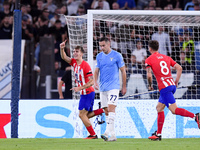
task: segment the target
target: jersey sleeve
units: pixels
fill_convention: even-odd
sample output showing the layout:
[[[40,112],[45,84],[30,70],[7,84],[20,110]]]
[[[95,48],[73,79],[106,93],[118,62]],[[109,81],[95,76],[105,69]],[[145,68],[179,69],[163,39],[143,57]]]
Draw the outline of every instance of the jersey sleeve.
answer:
[[[173,68],[176,63],[176,60],[175,62],[170,56],[170,64]]]
[[[70,65],[73,66],[73,64],[77,61],[73,58],[71,58],[71,62]]]
[[[150,67],[151,67],[149,59],[147,58],[145,61],[145,67],[146,69]]]
[[[85,77],[93,76],[93,75],[90,65],[86,62],[84,66]]]
[[[97,55],[96,60],[95,68],[99,68],[99,55]]]
[[[119,68],[123,67],[125,64],[122,56],[119,52],[118,55],[117,64]]]

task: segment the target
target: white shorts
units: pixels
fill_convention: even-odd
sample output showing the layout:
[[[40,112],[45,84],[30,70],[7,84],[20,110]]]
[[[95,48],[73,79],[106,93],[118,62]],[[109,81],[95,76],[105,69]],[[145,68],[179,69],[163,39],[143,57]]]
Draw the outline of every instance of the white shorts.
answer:
[[[117,89],[113,89],[113,90],[102,92],[100,92],[101,107],[104,108],[104,107],[108,107],[108,103],[109,104],[117,106],[117,104],[119,96],[119,90]]]

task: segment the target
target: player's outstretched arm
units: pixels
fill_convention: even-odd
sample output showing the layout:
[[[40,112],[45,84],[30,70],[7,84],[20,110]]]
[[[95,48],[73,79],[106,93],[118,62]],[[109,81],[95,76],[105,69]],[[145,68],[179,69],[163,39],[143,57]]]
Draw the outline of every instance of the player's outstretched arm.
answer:
[[[71,62],[71,58],[67,56],[64,50],[65,46],[66,40],[60,44],[60,54],[62,59],[66,61],[66,62],[70,64]]]
[[[182,68],[177,62],[174,66],[174,68],[175,68],[177,72],[176,73],[176,78],[175,83],[177,87],[178,85],[178,83],[182,73]]]

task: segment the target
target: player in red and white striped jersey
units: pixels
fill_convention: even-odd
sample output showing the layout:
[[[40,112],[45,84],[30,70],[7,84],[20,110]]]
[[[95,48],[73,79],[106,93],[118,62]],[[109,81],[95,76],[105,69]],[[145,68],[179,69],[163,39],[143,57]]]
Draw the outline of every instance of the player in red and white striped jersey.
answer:
[[[176,63],[171,57],[161,54],[157,52],[155,52],[147,59],[146,60],[146,64],[147,64],[146,68],[151,68],[156,78],[158,85],[159,90],[160,90],[171,85],[175,85],[175,83],[172,77],[170,68],[171,66],[173,67]],[[176,65],[180,68],[178,65],[178,64]]]
[[[157,131],[150,136],[149,139],[154,140],[161,140],[161,134],[165,116],[164,113],[164,109],[166,105],[170,111],[174,114],[192,118],[197,122],[198,126],[199,129],[200,127],[200,115],[198,112],[196,115],[182,108],[177,107],[175,99],[173,95],[174,94],[176,90],[176,86],[178,86],[178,83],[182,73],[182,67],[171,58],[171,57],[158,53],[159,43],[155,40],[151,40],[153,41],[149,41],[149,52],[152,54],[145,60],[145,64],[147,72],[147,78],[149,86],[149,90],[153,90],[152,81],[152,70],[157,80],[159,91],[160,91],[160,95],[158,103],[156,107],[158,113],[157,124],[158,128]],[[176,80],[174,81],[171,74],[171,70],[170,67],[174,67],[176,69],[177,73]]]
[[[73,51],[73,58],[68,57],[64,51],[66,41],[65,41],[60,44],[60,50],[61,58],[70,64],[74,68],[75,78],[76,87],[74,87],[70,90],[74,90],[76,92],[81,92],[81,95],[79,103],[79,116],[86,128],[90,134],[86,139],[96,139],[98,138],[90,122],[89,118],[93,117],[94,116],[102,114],[104,112],[102,108],[93,111],[93,107],[95,95],[94,88],[92,87],[94,83],[92,70],[91,69],[90,65],[85,61],[82,59],[84,52],[83,47],[77,45]]]
[[[93,75],[91,69],[89,65],[86,61],[83,60],[81,64],[77,64],[77,63],[76,59],[72,58],[71,61],[70,65],[73,66],[75,75],[75,82],[77,87],[80,87],[84,85],[90,81],[90,77],[94,76]],[[89,93],[94,92],[94,88],[91,86],[86,89],[82,89],[81,91],[81,95],[91,94]],[[76,53],[75,51],[74,53]]]

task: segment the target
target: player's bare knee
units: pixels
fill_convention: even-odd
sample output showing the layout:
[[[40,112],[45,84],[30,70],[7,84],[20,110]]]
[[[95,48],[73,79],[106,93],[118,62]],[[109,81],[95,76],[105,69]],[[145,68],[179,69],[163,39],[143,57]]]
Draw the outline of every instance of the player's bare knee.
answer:
[[[175,109],[170,107],[169,106],[169,110],[170,110],[172,114],[175,114]]]
[[[114,112],[115,114],[115,110],[116,106],[114,105],[108,105],[108,112]]]
[[[161,107],[157,106],[156,107],[157,112],[162,112],[163,110]]]
[[[83,114],[79,113],[79,118],[82,118]]]
[[[156,107],[157,112],[160,112],[164,111],[165,105],[166,104],[158,103]]]
[[[174,114],[175,114],[175,111],[171,110],[171,113]]]
[[[103,108],[104,110],[105,115],[108,116],[108,107]]]
[[[104,110],[105,115],[108,116],[108,110]]]
[[[85,117],[85,113],[81,112],[79,112],[79,118],[83,118],[84,115]]]
[[[171,112],[173,114],[175,114],[175,111],[177,107],[176,103],[172,104],[170,104],[168,108]]]
[[[91,118],[95,116],[94,112],[91,112],[86,115],[88,118]]]

